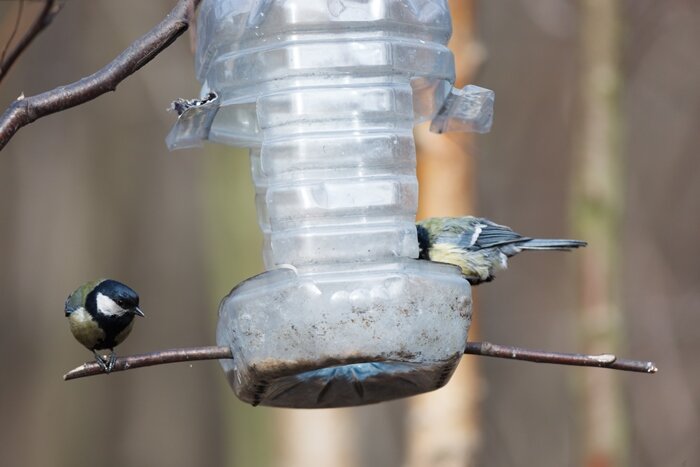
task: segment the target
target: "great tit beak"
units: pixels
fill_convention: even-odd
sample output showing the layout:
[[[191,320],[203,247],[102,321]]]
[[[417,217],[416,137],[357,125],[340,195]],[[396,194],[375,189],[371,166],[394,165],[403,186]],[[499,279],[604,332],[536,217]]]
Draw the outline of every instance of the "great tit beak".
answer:
[[[145,315],[139,307],[136,307],[131,310],[135,313],[133,314],[135,314],[142,317],[145,317]]]

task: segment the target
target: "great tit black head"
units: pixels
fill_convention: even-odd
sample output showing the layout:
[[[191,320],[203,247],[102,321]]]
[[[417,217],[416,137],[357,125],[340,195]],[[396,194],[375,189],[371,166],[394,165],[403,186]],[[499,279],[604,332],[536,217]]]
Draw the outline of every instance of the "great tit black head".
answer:
[[[88,296],[86,303],[86,307],[95,314],[105,316],[121,316],[131,314],[141,316],[145,316],[139,307],[139,295],[131,288],[115,280],[108,279],[102,281],[96,285],[93,291],[93,296]],[[94,298],[94,303],[91,302]]]
[[[86,283],[70,294],[65,304],[65,314],[69,321],[71,330],[75,338],[88,349],[93,351],[97,362],[106,372],[110,372],[116,360],[116,356],[113,349],[122,342],[128,336],[132,329],[134,316],[145,316],[139,307],[139,296],[133,289],[117,281],[109,279],[103,279]],[[96,351],[110,348],[111,353],[108,359],[101,356]]]

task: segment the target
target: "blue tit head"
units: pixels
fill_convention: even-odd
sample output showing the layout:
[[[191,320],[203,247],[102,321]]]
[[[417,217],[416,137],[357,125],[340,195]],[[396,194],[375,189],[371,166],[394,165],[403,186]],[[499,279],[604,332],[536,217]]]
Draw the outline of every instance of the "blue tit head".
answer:
[[[131,315],[145,316],[139,307],[139,296],[133,289],[115,280],[108,279],[98,283],[88,297],[86,307],[91,314],[109,317],[119,317]]]

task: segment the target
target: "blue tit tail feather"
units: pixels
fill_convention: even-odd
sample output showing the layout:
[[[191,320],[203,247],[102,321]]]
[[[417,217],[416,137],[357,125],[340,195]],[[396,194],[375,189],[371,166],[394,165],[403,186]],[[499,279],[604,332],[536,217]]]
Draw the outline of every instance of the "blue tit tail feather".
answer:
[[[569,251],[578,248],[587,246],[587,242],[578,240],[560,239],[530,239],[518,245],[524,250],[548,250]]]
[[[507,259],[525,250],[559,250],[566,251],[588,245],[585,241],[562,239],[544,239],[525,237],[515,232],[507,226],[497,224],[487,219],[470,216],[458,217],[431,218],[418,222],[416,226],[419,249],[419,259],[452,264],[460,267],[463,276],[473,285],[494,280],[495,272],[507,268]]]

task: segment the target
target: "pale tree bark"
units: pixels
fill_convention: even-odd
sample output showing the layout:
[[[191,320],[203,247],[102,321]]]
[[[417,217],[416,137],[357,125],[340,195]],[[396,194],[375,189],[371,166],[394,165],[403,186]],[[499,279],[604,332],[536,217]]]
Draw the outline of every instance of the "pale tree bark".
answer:
[[[480,381],[477,359],[465,356],[447,386],[438,391],[409,399],[406,432],[407,440],[406,467],[435,466],[472,466],[480,441],[479,419]],[[465,215],[474,212],[474,159],[469,152],[473,145],[473,138],[470,134],[452,133],[437,135],[429,132],[425,125],[415,130],[418,161],[418,173],[420,192],[418,218]],[[473,37],[474,6],[471,0],[456,0],[450,2],[454,30],[450,45],[456,60],[458,88],[467,84],[480,60],[480,49]],[[473,323],[469,336],[472,341],[478,336]]]
[[[601,351],[614,352],[620,346],[621,330],[619,257],[622,204],[622,154],[620,144],[620,110],[618,97],[620,33],[619,2],[587,0],[581,3],[581,40],[580,121],[577,144],[573,199],[575,236],[586,239],[591,246],[578,256],[580,279],[579,326],[584,351],[591,352]],[[579,394],[583,465],[592,467],[621,466],[627,462],[627,433],[619,378],[615,373],[582,370]]]
[[[301,467],[316,466],[353,467],[359,465],[356,430],[356,425],[351,409],[302,410],[296,409],[280,410],[275,414],[278,424],[280,444],[277,449],[279,454],[276,464],[281,467]]]

